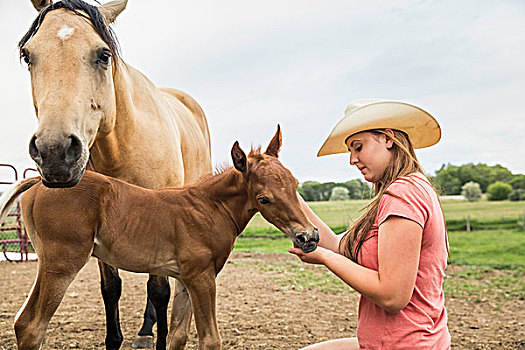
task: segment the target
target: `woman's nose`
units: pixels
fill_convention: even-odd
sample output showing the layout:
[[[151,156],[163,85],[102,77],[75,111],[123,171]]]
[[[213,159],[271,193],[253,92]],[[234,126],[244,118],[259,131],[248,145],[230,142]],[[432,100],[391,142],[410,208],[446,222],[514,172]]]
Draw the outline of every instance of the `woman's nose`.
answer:
[[[356,164],[358,161],[357,157],[352,153],[350,153],[350,165],[356,165]]]

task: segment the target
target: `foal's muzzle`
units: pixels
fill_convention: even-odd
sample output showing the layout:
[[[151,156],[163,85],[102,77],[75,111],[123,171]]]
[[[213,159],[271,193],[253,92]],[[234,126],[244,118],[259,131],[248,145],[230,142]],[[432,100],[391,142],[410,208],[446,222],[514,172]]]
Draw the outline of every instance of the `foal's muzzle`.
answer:
[[[307,231],[299,233],[295,236],[294,243],[297,246],[304,252],[307,253],[314,251],[317,247],[319,240],[319,236],[318,229],[314,228],[311,232]]]
[[[80,181],[85,169],[85,164],[81,164],[82,152],[82,144],[79,138],[75,135],[59,137],[49,141],[42,137],[39,137],[35,134],[32,138],[29,145],[29,152],[31,157],[35,162],[42,177],[42,181],[45,186],[53,188],[59,187],[62,188],[73,187]]]

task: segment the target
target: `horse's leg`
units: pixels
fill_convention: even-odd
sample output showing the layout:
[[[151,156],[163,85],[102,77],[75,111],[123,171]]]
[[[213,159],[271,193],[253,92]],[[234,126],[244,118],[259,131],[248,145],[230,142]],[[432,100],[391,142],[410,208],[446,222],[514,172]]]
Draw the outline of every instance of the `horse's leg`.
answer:
[[[98,260],[99,269],[101,278],[101,290],[105,308],[106,318],[106,335],[105,344],[107,350],[112,350],[119,349],[123,341],[122,333],[120,328],[118,303],[121,295],[121,288],[122,282],[118,274],[118,269],[106,264],[100,260]]]
[[[78,273],[88,260],[89,255],[84,259],[80,256],[67,256],[53,257],[45,256],[39,256],[39,263],[37,275],[33,286],[29,296],[15,318],[15,324],[14,326],[19,350],[36,350],[40,349],[44,340],[47,327],[51,318],[62,300],[67,289]],[[52,251],[58,251],[62,254],[62,250],[49,249]]]
[[[153,327],[156,322],[156,315],[154,306],[148,295],[147,298],[147,303],[143,318],[144,320],[143,324],[141,328],[138,333],[138,335],[131,347],[137,349],[148,348],[152,348],[154,344]]]
[[[188,289],[192,303],[196,326],[199,339],[199,350],[221,349],[221,339],[218,328],[216,316],[216,290],[215,273],[212,268],[209,268],[201,273],[195,274],[189,279],[184,279],[184,282]]]
[[[147,289],[148,297],[154,306],[157,320],[157,335],[156,350],[166,350],[166,339],[168,334],[167,311],[170,295],[170,285],[167,277],[158,276],[154,275],[150,275],[147,285]]]
[[[172,305],[171,321],[170,321],[168,345],[168,350],[180,350],[184,349],[186,343],[189,335],[192,315],[192,307],[190,298],[187,290],[183,282],[175,280],[175,287]]]

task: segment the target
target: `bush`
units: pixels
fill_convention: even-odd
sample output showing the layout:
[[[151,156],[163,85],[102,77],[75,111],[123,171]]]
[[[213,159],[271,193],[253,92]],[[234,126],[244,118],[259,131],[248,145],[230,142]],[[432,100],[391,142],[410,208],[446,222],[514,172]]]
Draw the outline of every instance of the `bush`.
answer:
[[[488,196],[488,200],[495,201],[502,200],[506,200],[509,196],[510,194],[513,190],[511,186],[509,184],[498,181],[488,186],[487,191]]]
[[[334,187],[331,192],[331,194],[329,200],[332,201],[338,201],[349,200],[350,198],[348,189],[344,187]]]
[[[525,201],[525,189],[516,189],[512,192],[511,192],[508,198],[509,200],[514,201]]]
[[[466,200],[470,202],[475,202],[480,200],[482,196],[482,193],[480,185],[476,182],[470,181],[462,186],[462,191],[461,193],[465,199]]]

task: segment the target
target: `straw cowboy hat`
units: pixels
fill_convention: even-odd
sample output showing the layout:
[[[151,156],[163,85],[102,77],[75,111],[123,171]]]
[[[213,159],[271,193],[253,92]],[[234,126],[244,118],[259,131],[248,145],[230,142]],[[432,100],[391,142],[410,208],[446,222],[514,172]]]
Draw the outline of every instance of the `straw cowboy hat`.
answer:
[[[441,134],[441,130],[439,125],[435,119],[427,112],[420,108],[410,104],[402,102],[377,99],[363,99],[354,101],[348,105],[345,111],[345,115],[335,126],[319,151],[317,156],[347,152],[349,151],[345,142],[348,137],[356,133],[368,130],[379,129],[395,129],[405,132],[408,136],[414,148],[424,148],[435,144],[440,140]]]

